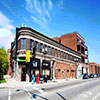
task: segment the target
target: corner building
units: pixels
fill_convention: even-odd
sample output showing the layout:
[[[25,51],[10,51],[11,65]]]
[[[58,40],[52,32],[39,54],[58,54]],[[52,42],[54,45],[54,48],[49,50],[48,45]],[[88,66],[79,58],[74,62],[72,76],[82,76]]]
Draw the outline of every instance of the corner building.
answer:
[[[16,80],[23,81],[31,81],[31,78],[34,73],[35,77],[37,74],[38,73],[45,76],[47,75],[48,79],[52,80],[53,79],[61,79],[72,78],[76,78],[77,76],[77,66],[75,58],[76,60],[77,58],[78,63],[80,62],[80,58],[81,58],[79,53],[65,46],[42,34],[28,27],[23,27],[19,28],[16,28],[16,34],[15,41],[11,43],[11,64],[13,68],[14,73],[14,77]],[[29,55],[30,61],[28,62],[26,62],[26,52],[29,51],[30,51],[30,57]]]

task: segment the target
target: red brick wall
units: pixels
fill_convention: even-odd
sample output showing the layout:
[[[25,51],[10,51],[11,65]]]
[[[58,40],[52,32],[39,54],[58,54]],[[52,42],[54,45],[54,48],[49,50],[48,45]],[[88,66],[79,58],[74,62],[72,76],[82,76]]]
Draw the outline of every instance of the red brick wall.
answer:
[[[10,60],[10,49],[8,49],[7,54],[8,60],[7,73],[9,75],[11,75],[11,71]]]
[[[56,79],[71,78],[70,77],[70,65],[68,64],[61,63],[57,62],[56,65]],[[63,72],[64,69],[64,74]]]
[[[52,39],[60,43],[60,38],[59,37],[56,37]]]
[[[89,63],[89,74],[93,73],[93,74],[96,74],[97,73],[97,74],[100,74],[100,69],[99,69],[100,68],[100,65],[95,63]],[[91,66],[91,65],[93,65]],[[92,67],[93,66],[93,67]]]
[[[76,66],[72,65],[71,68],[71,70],[73,70],[71,73],[72,78],[75,78],[76,76]]]
[[[61,36],[61,43],[66,46],[76,51],[77,51],[76,42],[76,34],[74,32],[73,34],[69,34]]]
[[[76,40],[76,34],[78,33],[74,32],[76,33],[68,34],[64,35],[60,37],[56,37],[52,39],[56,41],[58,42],[62,42],[60,43],[62,44],[76,51],[77,51]]]

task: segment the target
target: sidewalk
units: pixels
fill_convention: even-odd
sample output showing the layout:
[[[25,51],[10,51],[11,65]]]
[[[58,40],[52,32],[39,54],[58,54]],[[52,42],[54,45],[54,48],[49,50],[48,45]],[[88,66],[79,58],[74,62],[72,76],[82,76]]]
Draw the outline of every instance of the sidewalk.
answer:
[[[7,83],[2,83],[0,84],[0,88],[21,88],[31,86],[43,86],[55,84],[63,83],[67,82],[81,80],[79,79],[62,79],[49,81],[47,83],[39,84],[35,84],[37,83],[33,84],[30,82],[25,82],[17,81],[12,78],[8,75],[5,76],[6,82]]]

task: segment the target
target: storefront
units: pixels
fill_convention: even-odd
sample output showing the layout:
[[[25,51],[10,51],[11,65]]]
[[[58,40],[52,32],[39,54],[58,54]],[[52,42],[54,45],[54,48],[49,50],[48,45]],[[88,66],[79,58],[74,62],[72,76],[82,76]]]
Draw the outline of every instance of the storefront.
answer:
[[[40,59],[35,58],[32,62],[31,60],[31,77],[34,73],[35,77],[39,72],[40,75]]]
[[[51,76],[51,75],[50,62],[51,61],[43,60],[42,65],[42,71],[43,75],[48,77],[49,80]]]

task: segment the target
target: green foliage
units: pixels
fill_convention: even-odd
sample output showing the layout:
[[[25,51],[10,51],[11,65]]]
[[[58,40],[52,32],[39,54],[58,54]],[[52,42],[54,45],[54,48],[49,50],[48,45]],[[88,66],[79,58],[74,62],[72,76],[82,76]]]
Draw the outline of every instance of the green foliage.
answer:
[[[4,78],[0,80],[0,83],[6,83],[6,80]]]
[[[1,48],[0,49],[0,77],[3,78],[4,70],[6,69],[8,62],[7,54],[6,51]]]

